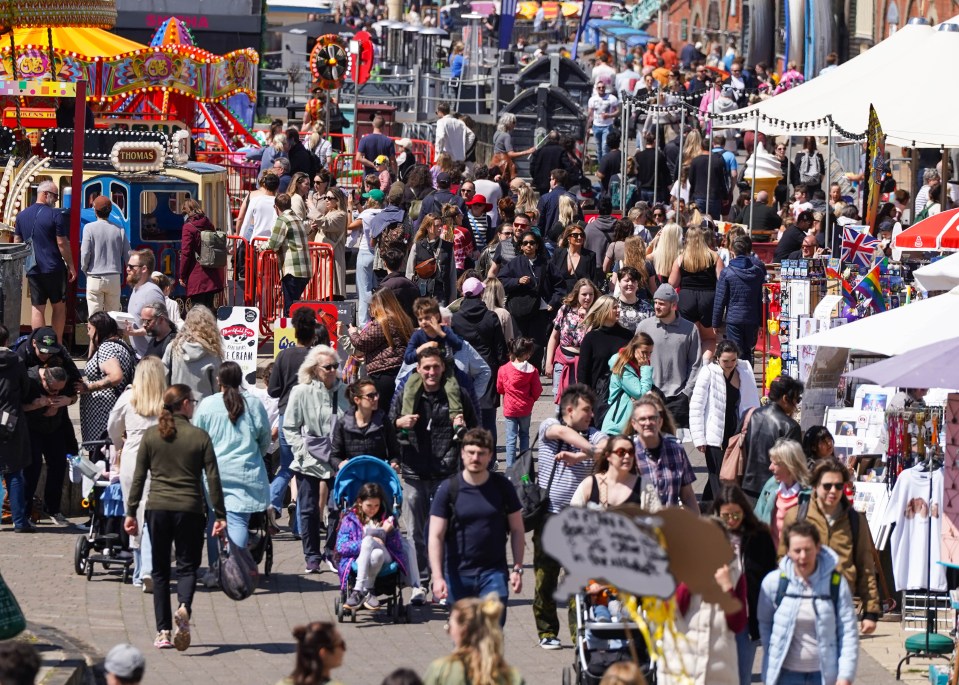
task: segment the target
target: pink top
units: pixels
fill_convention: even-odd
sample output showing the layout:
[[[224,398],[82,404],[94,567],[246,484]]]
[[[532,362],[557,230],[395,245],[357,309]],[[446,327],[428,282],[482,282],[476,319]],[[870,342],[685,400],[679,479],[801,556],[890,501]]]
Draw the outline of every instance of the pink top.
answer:
[[[776,494],[775,513],[772,518],[770,528],[773,539],[778,548],[781,541],[784,519],[787,511],[792,508],[798,505],[799,493],[787,495],[780,491]]]
[[[518,366],[514,361],[500,366],[497,376],[497,391],[503,398],[504,417],[517,418],[531,416],[536,400],[542,395],[542,387],[538,371],[529,362],[523,362]]]

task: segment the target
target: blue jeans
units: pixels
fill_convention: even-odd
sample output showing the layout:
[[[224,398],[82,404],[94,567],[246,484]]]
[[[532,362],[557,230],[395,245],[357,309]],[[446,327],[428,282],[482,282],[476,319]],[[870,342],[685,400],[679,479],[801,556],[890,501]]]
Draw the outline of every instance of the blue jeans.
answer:
[[[775,685],[821,685],[822,681],[821,672],[815,672],[803,673],[790,671],[782,669]]]
[[[26,479],[22,469],[15,472],[3,474],[3,478],[9,497],[11,512],[15,528],[20,529],[29,527],[28,513],[26,495],[25,497]]]
[[[594,135],[597,147],[597,160],[601,159],[609,150],[606,142],[609,134],[612,130],[612,126],[598,126],[594,125],[593,128]]]
[[[291,446],[286,441],[284,432],[282,427],[284,423],[284,414],[279,414],[279,442],[280,464],[279,468],[270,486],[270,492],[271,506],[277,511],[282,510],[284,495],[293,477],[293,473],[290,468],[293,460],[293,454]]]
[[[368,311],[374,285],[374,276],[373,269],[374,257],[373,253],[367,250],[361,249],[358,253],[355,273],[357,290],[359,301],[357,313],[357,325],[360,329],[369,321]]]
[[[238,547],[246,547],[249,537],[249,523],[252,513],[226,512],[227,534],[230,541]],[[219,539],[212,536],[212,527],[216,516],[210,511],[207,527],[207,552],[209,565],[211,569],[218,560],[219,554]]]
[[[692,202],[694,203],[701,213],[708,214],[715,220],[719,220],[721,217],[721,202],[716,199],[710,200],[707,202],[706,198],[692,198]],[[721,179],[718,182],[722,183]]]
[[[529,448],[530,415],[523,417],[506,417],[506,469],[510,468],[514,462],[518,454]],[[517,438],[519,442],[519,449],[517,452]]]
[[[757,642],[752,640],[748,628],[736,634],[736,639],[737,651],[740,685],[750,685],[752,673],[757,647]]]
[[[447,569],[448,602],[450,606],[458,600],[467,597],[474,597],[481,598],[490,593],[497,593],[504,607],[500,621],[501,626],[505,625],[509,593],[508,574],[504,569],[479,571],[467,574],[457,573],[452,575],[451,569]]]
[[[565,365],[560,363],[554,362],[552,371],[553,393],[556,397],[563,369]]]
[[[726,338],[736,344],[740,351],[740,358],[750,359],[749,352],[755,348],[757,340],[758,330],[758,326],[754,326],[739,324],[726,323]]]
[[[141,532],[140,545],[138,549],[133,550],[134,556],[134,563],[133,580],[134,584],[142,583],[142,578],[146,576],[151,576],[153,567],[152,560],[152,544],[147,525],[145,521]]]

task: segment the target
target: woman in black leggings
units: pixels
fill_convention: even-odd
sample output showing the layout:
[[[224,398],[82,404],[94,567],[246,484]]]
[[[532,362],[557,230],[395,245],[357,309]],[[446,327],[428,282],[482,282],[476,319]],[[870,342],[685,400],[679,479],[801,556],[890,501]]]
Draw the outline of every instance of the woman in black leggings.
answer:
[[[205,473],[216,519],[211,533],[216,537],[226,532],[225,506],[215,454],[209,434],[189,424],[196,405],[190,386],[175,384],[165,391],[158,425],[147,429],[139,448],[124,527],[131,536],[138,533],[136,517],[148,471],[152,477],[149,504],[145,518],[152,542],[154,604],[157,632],[154,644],[159,649],[175,648],[181,652],[190,646],[190,621],[197,570],[201,561],[206,521],[206,504],[204,500],[202,478]],[[171,550],[176,547],[178,609],[172,617],[169,595]],[[176,627],[171,640],[171,631],[175,620]]]

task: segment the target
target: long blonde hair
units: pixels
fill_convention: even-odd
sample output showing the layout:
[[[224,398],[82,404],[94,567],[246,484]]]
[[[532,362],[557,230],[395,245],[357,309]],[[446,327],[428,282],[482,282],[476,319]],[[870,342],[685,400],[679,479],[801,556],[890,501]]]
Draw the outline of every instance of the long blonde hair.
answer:
[[[694,158],[700,155],[702,151],[702,136],[697,130],[693,129],[686,136],[684,140],[682,153],[683,169],[687,169]]]
[[[558,209],[558,221],[564,228],[568,228],[575,218],[577,211],[576,204],[572,197],[565,195],[560,195]],[[545,232],[551,231],[552,227],[542,227]]]
[[[142,417],[158,417],[163,409],[163,395],[167,388],[166,370],[161,358],[154,356],[149,356],[142,359],[135,370],[131,391],[130,404],[134,411]]]
[[[527,184],[525,184],[518,189],[516,203],[515,202],[516,213],[524,213],[531,209],[535,209],[537,204],[534,198],[534,192],[531,186]]]
[[[193,342],[201,346],[205,351],[221,360],[224,356],[222,344],[222,337],[217,327],[216,320],[212,312],[206,307],[202,305],[194,305],[189,311],[180,330],[172,343],[173,352],[182,353],[183,345],[188,342]]]
[[[683,269],[691,273],[699,272],[715,266],[717,255],[706,245],[705,232],[701,227],[693,226],[687,230],[685,242],[681,257]]]
[[[796,441],[780,437],[769,450],[769,459],[782,465],[792,476],[798,482],[805,488],[810,484],[810,474],[805,453],[800,443]]]
[[[488,277],[484,282],[485,287],[481,297],[487,308],[491,311],[495,309],[504,307],[506,298],[504,287],[499,279],[495,277]]]
[[[667,223],[659,232],[656,246],[652,254],[652,261],[657,274],[666,276],[670,274],[673,266],[682,249],[682,229],[678,223]]]
[[[618,299],[610,295],[604,295],[596,300],[585,317],[582,326],[584,330],[589,331],[606,325],[606,320],[613,309],[618,303]]]
[[[647,287],[648,275],[646,255],[647,245],[641,236],[630,236],[624,242],[624,256],[622,266],[629,266],[635,268],[640,274],[641,278],[640,287]]]
[[[460,661],[463,665],[467,680],[472,685],[498,685],[509,680],[509,667],[504,658],[504,647],[502,630],[498,624],[503,611],[503,605],[495,593],[491,593],[484,598],[465,598],[457,601],[453,606],[449,619],[451,623],[455,621],[461,630],[461,643],[448,658],[451,661]]]

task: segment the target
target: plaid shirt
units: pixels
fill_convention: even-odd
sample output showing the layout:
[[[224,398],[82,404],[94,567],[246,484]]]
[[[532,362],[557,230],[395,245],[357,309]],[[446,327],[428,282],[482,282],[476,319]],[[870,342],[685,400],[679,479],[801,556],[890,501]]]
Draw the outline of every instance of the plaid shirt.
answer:
[[[644,448],[638,438],[634,438],[637,463],[642,480],[655,486],[661,502],[665,506],[680,505],[680,492],[683,486],[695,482],[695,476],[688,458],[681,444],[672,436],[662,433],[660,447],[651,451]]]
[[[276,252],[280,266],[281,276],[289,275],[302,278],[310,278],[311,274],[307,231],[302,221],[291,210],[287,210],[278,216],[266,248]]]

